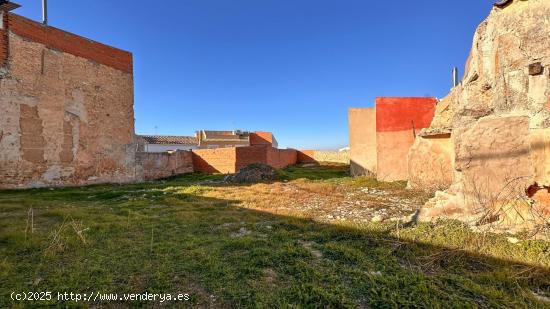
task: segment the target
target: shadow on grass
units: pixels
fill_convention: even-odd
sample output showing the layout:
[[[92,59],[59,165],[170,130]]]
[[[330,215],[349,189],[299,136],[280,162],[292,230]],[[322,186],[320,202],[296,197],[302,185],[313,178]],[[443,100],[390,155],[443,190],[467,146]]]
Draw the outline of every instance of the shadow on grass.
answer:
[[[550,293],[550,273],[547,268],[466,251],[455,245],[469,240],[471,233],[458,224],[450,223],[444,226],[426,225],[395,230],[395,226],[379,225],[365,227],[331,225],[300,218],[272,214],[239,207],[238,202],[204,197],[203,187],[186,184],[176,179],[172,182],[124,186],[96,186],[55,190],[0,191],[0,307],[60,304],[57,300],[38,302],[14,302],[9,298],[12,291],[43,291],[89,293],[190,293],[191,299],[187,302],[163,304],[180,306],[265,308],[308,307],[316,308],[397,307],[542,307],[549,305],[534,296],[533,292],[543,295]],[[528,246],[515,246],[496,236],[488,236],[483,246],[503,246],[502,252],[510,251],[510,260],[519,249],[526,259],[547,263],[548,243],[534,241]],[[102,303],[109,306],[159,306],[158,302],[135,301]],[[61,305],[93,305],[97,303],[66,302]],[[32,206],[32,222],[28,217]]]

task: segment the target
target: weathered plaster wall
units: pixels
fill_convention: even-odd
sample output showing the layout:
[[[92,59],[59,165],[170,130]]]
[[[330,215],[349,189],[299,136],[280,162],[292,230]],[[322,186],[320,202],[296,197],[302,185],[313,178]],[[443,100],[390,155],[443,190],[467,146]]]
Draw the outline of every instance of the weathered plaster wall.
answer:
[[[376,144],[376,112],[375,108],[350,108],[348,112],[349,130],[349,145],[350,149],[349,153],[350,165],[350,171],[353,176],[376,174],[377,159]]]
[[[419,189],[431,192],[448,188],[452,183],[453,179],[454,161],[454,148],[450,138],[450,134],[443,134],[425,137],[418,136],[415,140],[413,145],[410,149],[408,155],[408,172],[409,186],[414,189]]]
[[[104,182],[126,182],[134,179],[135,149],[134,132],[132,57],[129,53],[111,48],[53,28],[46,27],[10,13],[7,24],[2,25],[8,36],[8,57],[4,67],[0,69],[0,105],[2,109],[0,116],[0,188],[12,188],[42,186],[75,185]]]
[[[415,97],[411,98],[397,97],[384,97],[376,99],[376,125],[377,175],[377,179],[387,181],[408,180],[408,153],[415,140],[415,136],[421,129],[429,126],[433,118],[437,99],[428,97]]]

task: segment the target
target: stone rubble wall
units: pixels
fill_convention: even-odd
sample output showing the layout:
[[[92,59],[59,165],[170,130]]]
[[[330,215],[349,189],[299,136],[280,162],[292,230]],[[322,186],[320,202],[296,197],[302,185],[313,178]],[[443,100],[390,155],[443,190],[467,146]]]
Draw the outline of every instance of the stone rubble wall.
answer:
[[[477,29],[471,52],[468,58],[462,83],[451,90],[450,94],[439,102],[432,125],[421,133],[421,140],[440,134],[450,134],[449,142],[452,146],[452,151],[444,155],[429,151],[431,157],[440,156],[442,162],[451,162],[449,168],[453,170],[452,183],[445,192],[441,192],[423,208],[420,214],[420,220],[430,220],[440,217],[450,217],[473,223],[500,222],[506,225],[523,226],[526,221],[540,223],[550,219],[550,205],[548,201],[550,147],[548,135],[550,123],[550,1],[543,0],[516,1],[502,8],[493,8],[489,16]],[[426,156],[426,141],[418,141],[408,155],[417,166],[422,158]],[[420,178],[423,169],[409,166]]]

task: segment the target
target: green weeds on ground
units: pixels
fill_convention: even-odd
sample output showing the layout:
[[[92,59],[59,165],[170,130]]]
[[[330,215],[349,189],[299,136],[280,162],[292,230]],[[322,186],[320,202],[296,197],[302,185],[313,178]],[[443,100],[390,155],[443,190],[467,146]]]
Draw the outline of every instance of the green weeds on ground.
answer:
[[[0,307],[25,307],[41,305],[68,306],[155,307],[160,305],[182,307],[313,308],[492,307],[547,308],[550,304],[543,299],[550,296],[550,244],[544,241],[526,240],[513,244],[507,241],[505,236],[475,234],[459,223],[445,222],[404,227],[394,223],[361,225],[345,224],[333,225],[241,208],[233,201],[207,197],[208,193],[224,185],[207,182],[222,179],[222,175],[193,174],[161,181],[134,185],[103,185],[78,188],[0,191]],[[75,302],[13,302],[9,293],[26,291],[130,293],[190,293],[190,301],[166,304],[144,301],[99,303]],[[282,181],[302,180],[397,189],[404,185],[381,183],[369,178],[352,179],[346,176],[346,166],[292,167],[280,171]]]

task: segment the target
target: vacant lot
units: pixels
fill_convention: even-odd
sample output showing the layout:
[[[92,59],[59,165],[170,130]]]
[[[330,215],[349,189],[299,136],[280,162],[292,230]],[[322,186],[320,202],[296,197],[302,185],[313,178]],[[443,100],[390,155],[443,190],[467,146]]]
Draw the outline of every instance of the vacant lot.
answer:
[[[189,293],[189,301],[167,302],[150,301],[66,302],[62,306],[103,307],[154,307],[158,306],[197,307],[301,308],[448,307],[511,307],[548,308],[550,292],[550,243],[542,241],[515,239],[511,242],[505,235],[475,234],[454,221],[435,224],[403,225],[401,219],[411,215],[429,196],[405,189],[403,183],[381,183],[369,178],[348,178],[343,166],[289,167],[281,172],[281,181],[249,185],[232,185],[220,183],[222,176],[191,175],[146,184],[121,186],[111,185],[49,190],[0,191],[0,307],[57,304],[57,300],[33,302],[15,302],[10,299],[11,292],[45,291],[83,293]]]

